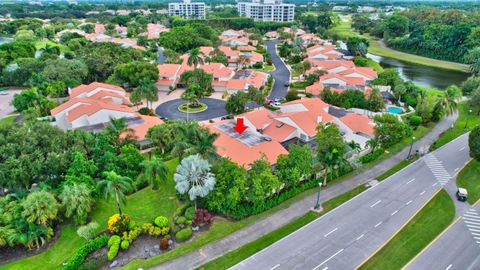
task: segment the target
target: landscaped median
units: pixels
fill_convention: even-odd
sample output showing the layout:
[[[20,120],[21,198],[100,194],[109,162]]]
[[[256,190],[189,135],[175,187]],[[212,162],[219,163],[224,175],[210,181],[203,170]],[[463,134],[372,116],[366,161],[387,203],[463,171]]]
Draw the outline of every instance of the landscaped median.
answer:
[[[456,180],[457,182],[457,186],[467,189],[468,193],[468,198],[467,196],[468,203],[473,204],[477,202],[480,198],[480,162],[473,159],[459,172]]]
[[[452,200],[444,189],[442,189],[407,223],[405,224],[397,234],[371,257],[357,268],[360,269],[400,269],[416,256],[420,252],[446,228],[447,228],[454,218],[455,214],[455,207]]]
[[[343,194],[329,200],[322,204],[324,210],[320,213],[312,212],[311,211],[286,225],[243,246],[203,265],[198,268],[202,270],[213,269],[226,269],[249,257],[259,251],[269,246],[323,215],[368,189],[365,185],[361,185]]]

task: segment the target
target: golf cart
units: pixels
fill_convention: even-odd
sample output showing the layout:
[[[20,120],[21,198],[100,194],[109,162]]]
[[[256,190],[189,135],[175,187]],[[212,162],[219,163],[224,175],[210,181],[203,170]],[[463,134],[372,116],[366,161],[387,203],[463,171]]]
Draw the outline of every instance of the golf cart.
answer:
[[[466,189],[464,188],[458,188],[457,193],[456,191],[456,196],[459,201],[463,201],[462,202],[467,200],[467,197],[468,193]]]

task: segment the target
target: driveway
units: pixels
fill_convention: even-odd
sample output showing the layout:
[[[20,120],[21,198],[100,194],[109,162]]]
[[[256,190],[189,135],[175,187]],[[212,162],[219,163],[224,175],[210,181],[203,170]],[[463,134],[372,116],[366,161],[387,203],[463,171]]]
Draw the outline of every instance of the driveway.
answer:
[[[191,113],[187,114],[178,110],[178,107],[187,102],[182,99],[176,99],[168,101],[159,105],[155,110],[156,114],[162,117],[169,119],[185,119],[201,121],[220,117],[228,115],[225,109],[225,101],[211,98],[206,98],[199,100],[208,106],[207,110],[201,112],[195,113]]]
[[[276,49],[276,45],[277,41],[267,41],[266,43],[267,51],[270,55],[273,63],[276,69],[268,73],[272,75],[275,81],[272,89],[270,94],[268,98],[272,100],[276,98],[282,98],[286,95],[288,88],[285,84],[285,82],[290,82],[290,72],[283,61],[278,55]]]
[[[22,91],[20,90],[7,90],[7,95],[0,95],[0,119],[3,118],[9,114],[14,112],[15,110],[15,108],[10,104],[13,98],[14,94],[19,93]]]

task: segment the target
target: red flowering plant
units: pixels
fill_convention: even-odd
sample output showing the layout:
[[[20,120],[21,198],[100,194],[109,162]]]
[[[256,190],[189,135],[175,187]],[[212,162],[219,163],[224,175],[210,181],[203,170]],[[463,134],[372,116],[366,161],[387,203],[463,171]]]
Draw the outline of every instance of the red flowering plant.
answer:
[[[195,213],[195,215],[192,221],[193,224],[202,226],[202,225],[210,223],[210,222],[213,217],[214,216],[205,209],[197,209]]]

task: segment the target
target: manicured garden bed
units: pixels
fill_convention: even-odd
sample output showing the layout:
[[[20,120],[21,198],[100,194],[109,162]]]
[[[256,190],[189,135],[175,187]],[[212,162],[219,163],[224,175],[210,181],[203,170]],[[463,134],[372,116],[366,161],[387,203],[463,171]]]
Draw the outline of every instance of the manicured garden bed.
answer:
[[[480,199],[480,162],[475,160],[471,160],[459,173],[456,180],[458,185],[456,186],[466,188],[468,192],[468,197],[467,199],[470,204],[474,204],[476,202]]]
[[[200,102],[199,101],[197,106],[191,106],[194,104],[190,103],[187,103],[183,104],[178,107],[178,110],[185,113],[196,113],[204,111],[209,108],[208,107],[206,104]]]

